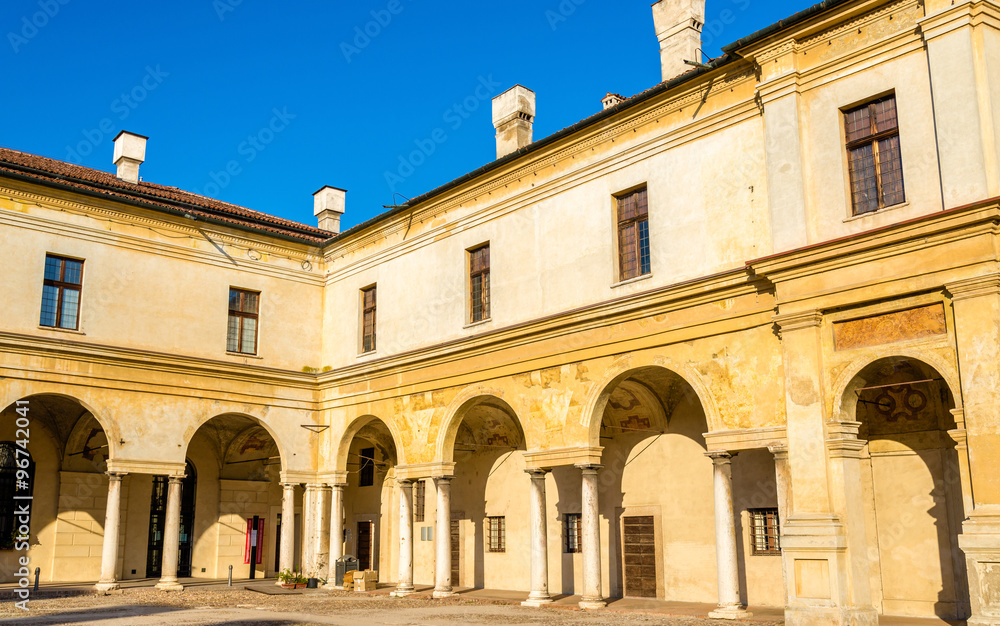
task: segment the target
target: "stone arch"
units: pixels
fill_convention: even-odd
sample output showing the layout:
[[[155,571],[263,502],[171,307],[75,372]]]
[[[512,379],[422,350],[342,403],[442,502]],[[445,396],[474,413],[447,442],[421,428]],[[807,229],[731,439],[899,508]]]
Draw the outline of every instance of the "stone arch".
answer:
[[[712,396],[698,373],[691,367],[677,363],[663,356],[629,354],[615,361],[602,378],[593,388],[586,399],[582,416],[587,433],[588,445],[594,447],[600,447],[600,432],[605,410],[612,393],[621,383],[637,373],[652,368],[664,370],[675,376],[690,387],[698,399],[705,414],[705,419],[710,432],[725,429]]]
[[[0,407],[0,411],[5,410],[19,400],[29,400],[43,396],[55,397],[78,404],[84,411],[73,424],[68,432],[60,436],[60,433],[49,432],[55,442],[62,438],[66,440],[61,442],[63,446],[70,441],[72,436],[77,430],[82,420],[89,415],[93,418],[104,432],[108,442],[108,458],[113,459],[117,455],[120,439],[117,430],[109,420],[94,409],[91,403],[77,396],[55,391],[38,390],[28,394],[20,395],[16,393],[8,393]]]
[[[957,410],[963,407],[959,375],[955,367],[950,363],[930,352],[919,350],[893,350],[862,355],[852,361],[837,378],[833,387],[831,417],[834,422],[854,422],[856,413],[856,403],[849,402],[845,404],[845,399],[865,384],[860,376],[865,369],[878,362],[887,359],[907,359],[917,361],[937,372],[944,380],[951,393]]]
[[[181,462],[185,462],[192,440],[201,428],[214,419],[227,416],[235,416],[250,419],[266,431],[273,441],[280,457],[281,469],[286,470],[289,461],[286,448],[272,426],[264,418],[244,412],[232,411],[214,414],[201,418],[194,424],[185,429],[183,436],[184,442],[182,449]],[[224,456],[228,450],[228,445],[226,449],[219,452]]]
[[[517,428],[526,449],[530,449],[524,431],[523,424],[512,406],[508,396],[502,389],[478,385],[464,388],[449,404],[436,439],[434,462],[450,463],[454,461],[454,449],[460,426],[470,409],[483,404],[491,404],[507,413]]]
[[[366,414],[357,417],[348,424],[340,438],[336,451],[335,466],[337,471],[346,472],[351,445],[355,437],[364,427],[377,422],[385,426],[391,437],[395,449],[397,464],[404,465],[406,456],[402,445],[400,434],[392,420],[386,420],[371,414]]]

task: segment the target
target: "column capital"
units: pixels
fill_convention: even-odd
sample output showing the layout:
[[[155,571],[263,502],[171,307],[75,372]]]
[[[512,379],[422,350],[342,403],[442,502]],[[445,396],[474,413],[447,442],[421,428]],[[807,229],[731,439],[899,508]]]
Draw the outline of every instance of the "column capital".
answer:
[[[725,465],[730,465],[735,454],[728,451],[711,451],[704,454],[711,459],[716,466]]]
[[[169,484],[180,484],[186,477],[185,475],[181,475],[179,476],[169,476],[168,479]]]
[[[551,469],[547,468],[529,468],[524,470],[532,479],[544,479],[547,474],[551,472]]]
[[[435,482],[435,484],[449,484],[456,477],[452,475],[444,475],[442,476],[434,476],[433,479]]]
[[[767,447],[774,457],[775,461],[787,461],[788,457],[788,447],[786,443],[775,443]]]
[[[1000,274],[989,274],[947,284],[945,288],[951,296],[953,302],[973,298],[1000,294]]]
[[[282,488],[286,490],[290,489],[294,489],[295,487],[299,486],[300,483],[290,482],[283,482],[279,484],[281,484]]]
[[[396,481],[401,487],[405,488],[412,487],[416,479],[408,478],[397,478]]]
[[[334,483],[328,484],[332,491],[339,492],[343,492],[346,486],[346,482],[344,483]]]
[[[601,469],[603,469],[604,465],[588,464],[579,464],[574,466],[576,467],[585,473],[597,473]]]
[[[823,316],[822,312],[818,310],[809,310],[811,311],[798,312],[776,315],[772,318],[774,323],[777,325],[781,333],[784,333],[802,329],[817,328],[822,324]]]
[[[127,472],[110,471],[105,472],[108,477],[109,481],[121,481],[127,474]]]

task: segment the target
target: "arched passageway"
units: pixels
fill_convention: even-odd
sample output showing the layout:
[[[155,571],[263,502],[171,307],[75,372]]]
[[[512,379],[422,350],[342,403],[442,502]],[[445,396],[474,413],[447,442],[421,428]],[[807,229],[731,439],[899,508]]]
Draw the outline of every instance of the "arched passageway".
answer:
[[[91,411],[74,398],[55,394],[28,395],[0,411],[0,518],[0,581],[11,581],[21,556],[30,558],[30,570],[40,566],[42,581],[83,581],[96,579],[100,573],[102,529],[105,517],[104,503],[108,482],[105,474],[110,448],[104,428]],[[22,524],[16,519],[15,511],[30,501],[30,523]],[[60,554],[58,571],[52,567],[56,553]],[[31,501],[15,500],[13,496],[31,496]],[[29,468],[18,467],[21,460],[28,461]],[[18,475],[19,468],[28,471],[28,476]]]
[[[862,474],[868,554],[872,569],[872,599],[882,614],[960,619],[969,615],[968,585],[964,558],[957,542],[965,516],[961,465],[969,461],[964,445],[964,420],[949,386],[939,371],[915,357],[889,357],[872,362],[855,375],[843,393],[841,420],[858,423],[858,438],[866,442],[862,452]]]

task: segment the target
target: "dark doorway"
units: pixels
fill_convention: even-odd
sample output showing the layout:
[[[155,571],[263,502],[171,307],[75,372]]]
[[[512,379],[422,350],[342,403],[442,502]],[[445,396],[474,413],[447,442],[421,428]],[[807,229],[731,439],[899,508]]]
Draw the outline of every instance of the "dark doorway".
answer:
[[[367,570],[371,569],[373,548],[372,542],[373,528],[373,522],[369,521],[364,521],[357,524],[357,554],[360,570]]]
[[[162,564],[168,483],[167,476],[155,476],[153,480],[150,509],[150,519],[148,540],[146,576],[150,578],[158,578],[162,576]],[[178,567],[177,577],[190,577],[192,569],[191,565],[192,557],[194,517],[195,511],[196,472],[192,464],[188,461],[185,472],[186,476],[182,482],[179,540]]]
[[[655,598],[657,589],[655,555],[654,521],[653,516],[623,517],[624,541],[624,569],[625,597],[648,597]]]

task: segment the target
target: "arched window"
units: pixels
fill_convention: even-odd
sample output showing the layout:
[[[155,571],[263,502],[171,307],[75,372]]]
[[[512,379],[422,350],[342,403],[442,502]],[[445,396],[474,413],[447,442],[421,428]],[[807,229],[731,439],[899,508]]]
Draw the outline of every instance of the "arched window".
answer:
[[[22,498],[31,497],[33,492],[35,463],[27,451],[18,447],[16,443],[11,441],[2,441],[0,445],[0,550],[11,550],[15,546],[18,526],[16,516],[16,511],[20,505],[31,502],[30,498],[15,500],[15,496]],[[19,480],[17,476],[18,469],[27,470],[28,480]],[[22,462],[28,460],[27,468],[19,467],[18,460]]]

